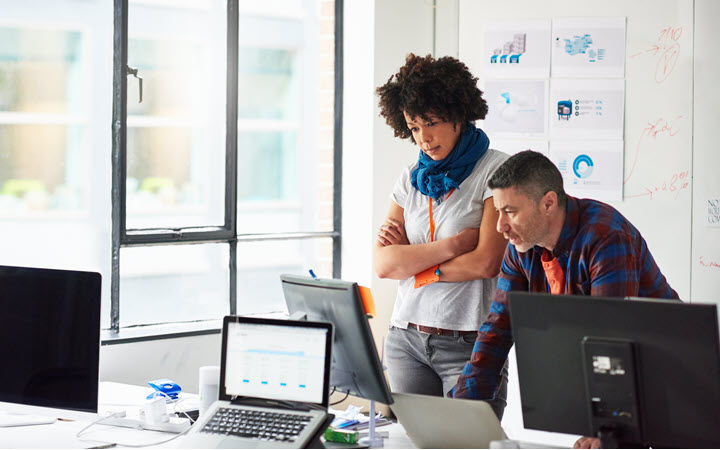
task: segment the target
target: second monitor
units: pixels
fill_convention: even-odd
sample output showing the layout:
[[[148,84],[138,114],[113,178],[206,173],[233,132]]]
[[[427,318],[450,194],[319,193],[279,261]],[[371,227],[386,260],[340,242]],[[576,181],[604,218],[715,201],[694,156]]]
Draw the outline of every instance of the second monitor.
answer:
[[[393,400],[386,382],[382,367],[364,308],[357,283],[334,279],[317,279],[301,276],[284,274],[280,277],[287,306],[290,314],[302,313],[306,315],[307,320],[332,322],[335,326],[331,375],[331,385],[337,389],[359,397],[392,405]]]
[[[683,303],[676,301],[646,299],[628,300],[613,298],[516,292],[510,292],[509,307],[516,355],[524,428],[589,436],[598,435],[606,444],[630,447],[680,448],[718,448],[720,444],[720,338],[716,305]]]

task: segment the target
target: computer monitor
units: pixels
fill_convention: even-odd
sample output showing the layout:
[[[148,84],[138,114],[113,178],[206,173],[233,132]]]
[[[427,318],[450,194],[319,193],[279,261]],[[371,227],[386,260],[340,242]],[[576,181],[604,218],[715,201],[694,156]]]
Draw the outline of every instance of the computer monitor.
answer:
[[[0,266],[0,359],[2,366],[0,370],[0,402],[73,410],[96,414],[98,406],[98,390],[100,331],[101,277],[99,273],[78,271],[22,267]]]
[[[291,316],[298,313],[306,315],[307,320],[332,322],[335,326],[331,373],[331,384],[335,389],[363,398],[387,404],[393,403],[364,308],[357,283],[334,279],[318,279],[296,275],[282,274],[281,282],[287,306]]]
[[[524,425],[532,429],[600,437],[604,445],[692,448],[714,448],[720,446],[720,342],[716,304],[690,304],[665,300],[607,298],[510,292],[509,308],[516,355]]]

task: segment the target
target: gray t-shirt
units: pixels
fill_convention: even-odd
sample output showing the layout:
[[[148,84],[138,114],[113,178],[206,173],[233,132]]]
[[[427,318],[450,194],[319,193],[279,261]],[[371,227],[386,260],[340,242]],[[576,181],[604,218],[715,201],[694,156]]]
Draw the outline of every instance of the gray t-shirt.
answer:
[[[463,331],[476,330],[484,321],[493,300],[497,278],[472,280],[461,282],[438,282],[414,289],[414,276],[399,282],[396,300],[390,324],[400,328],[406,328],[409,322],[426,326]],[[490,175],[510,156],[490,148],[477,164],[471,173],[450,196],[438,206],[433,200],[433,219],[435,223],[435,241],[452,236],[469,227],[480,227],[485,200],[493,195],[487,185]],[[429,199],[411,185],[411,173],[417,165],[416,161],[406,168],[398,179],[392,192],[391,199],[404,209],[405,230],[410,244],[420,244],[430,242],[429,229]]]

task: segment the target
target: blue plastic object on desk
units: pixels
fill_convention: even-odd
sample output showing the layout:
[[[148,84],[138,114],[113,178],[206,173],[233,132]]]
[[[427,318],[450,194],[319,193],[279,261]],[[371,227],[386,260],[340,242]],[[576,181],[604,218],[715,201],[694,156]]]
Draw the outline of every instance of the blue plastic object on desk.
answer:
[[[150,381],[147,383],[156,390],[145,398],[151,399],[160,395],[164,396],[169,400],[177,400],[178,396],[181,391],[181,387],[177,384],[171,380],[167,379],[160,379],[156,380]]]
[[[336,425],[335,427],[336,429],[340,429],[347,428],[360,423],[358,420],[347,420]]]

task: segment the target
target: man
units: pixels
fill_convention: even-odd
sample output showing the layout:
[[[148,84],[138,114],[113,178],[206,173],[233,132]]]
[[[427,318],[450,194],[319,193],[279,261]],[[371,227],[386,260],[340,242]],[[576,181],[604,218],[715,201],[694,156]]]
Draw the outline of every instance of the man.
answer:
[[[491,399],[495,397],[499,376],[513,342],[507,305],[509,291],[541,292],[545,293],[621,297],[679,298],[660,271],[639,231],[613,207],[594,200],[573,198],[564,193],[562,175],[552,162],[540,153],[525,151],[512,156],[495,171],[488,183],[493,192],[494,205],[499,214],[497,228],[509,241],[504,257],[493,303],[486,321],[480,328],[470,361],[465,366],[457,384],[448,395],[458,398]],[[598,447],[599,441],[591,438],[580,438],[575,447]]]

